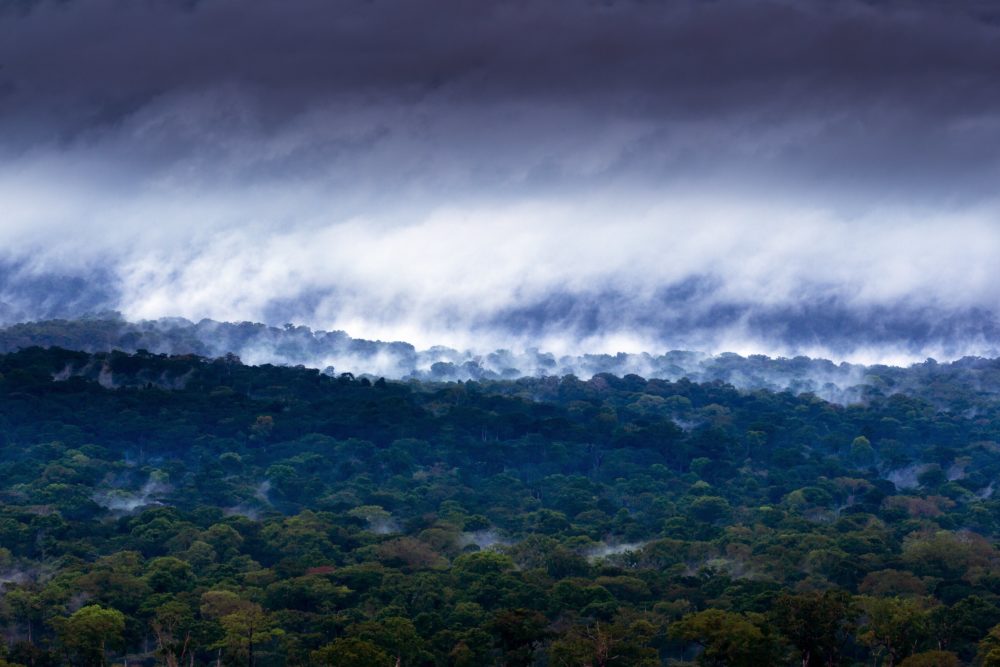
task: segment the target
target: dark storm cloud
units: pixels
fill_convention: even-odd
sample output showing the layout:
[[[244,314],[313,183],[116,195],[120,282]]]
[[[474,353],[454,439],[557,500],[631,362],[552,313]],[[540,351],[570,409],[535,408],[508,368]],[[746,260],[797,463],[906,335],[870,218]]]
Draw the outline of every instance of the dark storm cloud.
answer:
[[[661,179],[691,168],[725,174],[730,166],[740,173],[752,161],[818,181],[859,185],[875,174],[891,189],[933,182],[943,194],[984,187],[996,173],[996,155],[984,138],[996,138],[1000,31],[991,16],[966,3],[755,2],[745,1],[654,3],[612,2],[369,2],[209,0],[197,3],[72,0],[65,2],[13,3],[0,21],[4,142],[23,146],[53,138],[65,141],[116,126],[155,102],[235,85],[246,93],[234,129],[264,133],[312,108],[349,96],[353,105],[445,106],[475,118],[490,104],[546,106],[585,108],[585,118],[569,118],[565,130],[580,141],[591,131],[626,122],[645,123],[649,141],[630,144],[611,167],[634,167]],[[553,132],[560,127],[484,126],[481,131]],[[698,132],[698,143],[678,146],[674,132]],[[165,146],[147,159],[177,157]],[[941,174],[956,175],[962,187],[942,182]],[[518,138],[497,136],[497,146]],[[763,132],[756,144],[746,134]]]
[[[34,3],[31,9],[4,14],[4,61],[10,78],[23,92],[121,102],[177,88],[239,81],[262,86],[275,98],[312,97],[330,92],[386,89],[406,96],[458,84],[481,96],[588,94],[609,99],[624,91],[659,100],[664,107],[683,111],[685,102],[728,110],[741,101],[761,101],[800,85],[822,93],[820,99],[800,101],[818,107],[833,99],[877,95],[887,100],[900,93],[911,94],[938,109],[966,110],[996,99],[989,83],[997,65],[996,25],[976,13],[972,3],[751,2],[747,1],[653,3],[556,1],[549,3],[429,1],[401,3],[315,0],[277,1],[206,0],[193,6],[161,1],[72,0]],[[948,95],[959,90],[973,97],[957,101]]]
[[[5,92],[0,113],[3,144],[20,151],[47,144],[109,142],[131,166],[153,171],[196,154],[219,160],[245,179],[320,168],[331,159],[407,134],[415,139],[393,151],[406,153],[404,165],[434,163],[434,144],[456,142],[442,150],[471,170],[452,185],[509,193],[509,188],[588,187],[621,177],[651,185],[706,180],[755,188],[785,178],[817,197],[981,197],[991,194],[999,168],[996,154],[1000,31],[990,16],[965,3],[755,2],[745,1],[654,3],[614,2],[369,2],[208,0],[203,2],[71,0],[67,2],[11,3],[0,21],[0,86]],[[295,123],[335,124],[344,107],[367,110],[377,121],[350,137],[317,135],[317,146],[265,161],[233,155],[231,140],[268,135]],[[608,140],[595,167],[584,175],[574,168],[575,144],[596,138]],[[542,139],[549,153],[516,160],[506,155]],[[389,159],[378,164],[392,184],[404,186],[409,174],[394,172]],[[198,117],[189,107],[214,92],[211,117]],[[111,136],[123,129],[129,133],[123,144]],[[472,126],[488,136],[471,138]]]
[[[0,320],[117,307],[131,316],[293,320],[358,334],[470,345],[546,342],[568,347],[676,346],[854,353],[993,350],[1000,291],[992,277],[1000,242],[996,184],[1000,175],[1000,21],[989,3],[718,0],[714,2],[413,2],[84,0],[0,2],[0,264]]]

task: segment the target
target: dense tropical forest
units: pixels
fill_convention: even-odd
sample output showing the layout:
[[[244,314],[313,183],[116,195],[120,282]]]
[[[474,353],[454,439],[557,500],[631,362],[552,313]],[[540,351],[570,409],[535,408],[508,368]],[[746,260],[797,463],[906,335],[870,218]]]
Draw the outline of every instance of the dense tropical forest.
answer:
[[[603,373],[675,380],[686,378],[698,382],[722,381],[744,390],[762,389],[810,393],[841,404],[861,402],[870,391],[908,394],[951,408],[971,397],[1000,397],[1000,360],[969,356],[941,364],[932,359],[905,367],[881,364],[868,365],[801,356],[772,358],[761,354],[743,356],[734,353],[710,354],[689,350],[673,350],[662,353],[572,354],[558,355],[535,348],[517,351],[502,349],[486,352],[437,346],[422,350],[409,343],[354,338],[342,331],[323,331],[290,324],[280,327],[251,322],[223,322],[205,319],[195,323],[182,318],[129,321],[116,312],[104,312],[76,319],[58,319],[12,323],[0,327],[0,354],[34,346],[58,347],[95,353],[116,351],[214,357],[236,354],[247,364],[307,365],[329,374],[350,373],[395,379],[434,382],[513,380],[524,377],[578,376],[585,379]]]
[[[432,666],[881,665],[889,667],[1000,665],[1000,500],[993,497],[1000,466],[1000,400],[981,383],[942,376],[912,394],[883,382],[863,385],[851,404],[830,403],[813,394],[607,374],[457,382],[400,382],[286,366],[246,366],[237,358],[82,352],[32,347],[0,356],[0,617],[5,639],[0,665],[311,665]],[[997,362],[979,360],[979,378],[996,377]]]

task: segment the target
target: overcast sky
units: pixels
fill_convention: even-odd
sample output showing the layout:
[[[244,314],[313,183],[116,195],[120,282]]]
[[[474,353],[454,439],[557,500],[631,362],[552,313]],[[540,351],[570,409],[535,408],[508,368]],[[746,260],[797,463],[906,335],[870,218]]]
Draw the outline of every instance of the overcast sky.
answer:
[[[1000,85],[1000,12],[989,3],[714,0],[701,2],[208,0],[0,0],[0,321],[116,308],[132,319],[169,316],[300,323],[367,337],[485,348],[536,345],[557,351],[729,350],[870,360],[995,353],[1000,344]]]

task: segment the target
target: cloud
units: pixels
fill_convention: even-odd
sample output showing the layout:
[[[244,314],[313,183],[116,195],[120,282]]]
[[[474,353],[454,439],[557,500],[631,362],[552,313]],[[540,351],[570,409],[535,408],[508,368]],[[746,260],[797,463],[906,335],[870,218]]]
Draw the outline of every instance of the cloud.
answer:
[[[825,354],[844,358],[870,345],[900,349],[919,357],[932,349],[944,356],[992,349],[997,327],[986,306],[997,296],[990,277],[1000,233],[976,214],[912,220],[900,211],[876,211],[879,222],[842,220],[829,213],[764,204],[676,201],[623,208],[594,197],[586,201],[524,202],[503,206],[442,209],[405,224],[365,219],[283,230],[216,230],[205,244],[136,243],[128,249],[106,246],[96,255],[115,258],[109,272],[118,288],[112,303],[130,318],[154,318],[169,314],[195,319],[295,321],[326,329],[342,329],[362,337],[409,341],[423,348],[437,343],[482,349],[538,345],[557,353],[678,348]],[[190,215],[192,206],[183,206],[176,215]]]
[[[7,150],[89,147],[133,169],[178,178],[241,179],[336,170],[338,158],[374,154],[363,162],[395,186],[445,170],[435,185],[493,190],[539,182],[582,188],[617,174],[654,183],[708,178],[754,184],[781,177],[817,193],[876,188],[891,195],[945,197],[992,191],[997,158],[986,138],[996,138],[998,93],[993,83],[1000,52],[994,17],[936,3],[704,2],[657,3],[556,1],[551,3],[430,1],[408,3],[214,0],[195,4],[73,0],[32,2],[33,9],[0,17],[0,78],[7,93],[0,114]]]
[[[118,308],[131,318],[168,316],[302,323],[355,335],[482,348],[537,345],[560,351],[689,347],[776,352],[816,351],[836,356],[988,351],[995,347],[999,293],[991,278],[1000,240],[995,182],[1000,174],[1000,90],[993,84],[1000,57],[997,17],[978,7],[909,2],[457,2],[292,2],[43,1],[0,4],[0,320]]]

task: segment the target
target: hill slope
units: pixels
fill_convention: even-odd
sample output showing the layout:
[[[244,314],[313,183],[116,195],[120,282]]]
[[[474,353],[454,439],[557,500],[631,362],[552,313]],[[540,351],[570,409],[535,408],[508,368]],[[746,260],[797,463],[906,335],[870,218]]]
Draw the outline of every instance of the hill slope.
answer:
[[[1000,619],[999,551],[1000,504],[991,497],[1000,467],[1000,420],[995,406],[962,393],[975,415],[950,414],[905,394],[867,396],[867,404],[843,407],[806,395],[738,390],[730,385],[599,375],[586,382],[573,377],[451,384],[376,382],[301,368],[244,365],[234,360],[30,349],[0,357],[0,573],[6,591],[0,620],[12,642],[11,662],[60,665],[65,655],[89,665],[100,645],[132,662],[186,658],[246,661],[251,639],[257,664],[431,664],[568,664],[597,659],[610,641],[618,650],[610,665],[657,665],[695,655],[697,645],[731,653],[724,664],[802,664],[803,651],[853,663],[885,651],[880,618],[906,641],[896,656],[944,646],[965,661],[992,645],[987,633]],[[807,647],[793,616],[808,613],[828,618]]]

